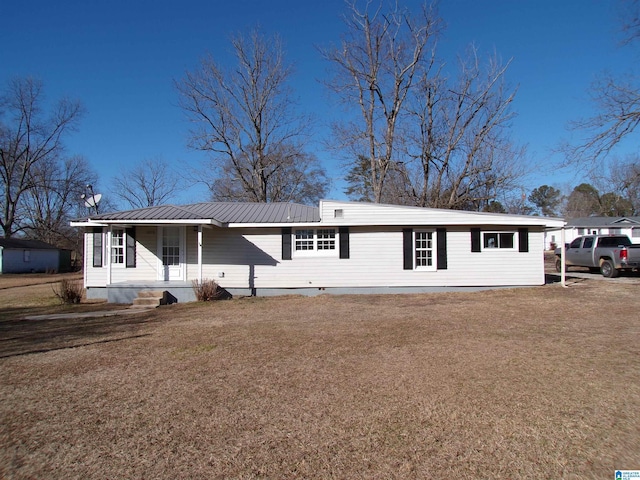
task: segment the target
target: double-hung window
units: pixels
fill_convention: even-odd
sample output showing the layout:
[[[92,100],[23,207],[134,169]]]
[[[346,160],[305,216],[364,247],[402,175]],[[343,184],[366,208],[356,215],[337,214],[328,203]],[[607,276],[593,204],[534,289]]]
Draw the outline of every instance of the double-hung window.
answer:
[[[415,231],[415,269],[435,269],[434,256],[434,232],[430,231]]]
[[[435,231],[430,231],[416,230],[414,233],[414,265],[416,270],[436,270],[436,264],[435,260],[436,246]]]
[[[294,250],[296,255],[322,255],[331,254],[337,251],[336,238],[336,229],[330,228],[325,229],[298,229],[294,230]]]
[[[113,229],[111,236],[111,263],[115,265],[123,265],[125,256],[125,240],[124,229]]]

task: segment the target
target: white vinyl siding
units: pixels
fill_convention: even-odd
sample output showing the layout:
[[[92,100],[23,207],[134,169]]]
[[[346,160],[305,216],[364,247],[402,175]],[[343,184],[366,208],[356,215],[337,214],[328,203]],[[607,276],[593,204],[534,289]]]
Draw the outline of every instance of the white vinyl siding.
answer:
[[[112,268],[112,274],[111,283],[155,281],[157,274],[157,260],[156,251],[157,247],[156,226],[138,226],[136,229],[136,268],[116,268]],[[85,235],[85,267],[85,286],[94,287],[106,286],[107,282],[107,267],[98,268],[92,267],[92,261],[91,257],[93,250],[93,233],[88,231]]]
[[[326,257],[303,257],[284,262],[281,257],[282,241],[280,228],[227,229],[215,228],[204,230],[203,277],[214,279],[225,288],[294,288],[444,286],[468,286],[527,285],[544,284],[543,255],[543,232],[529,228],[529,252],[519,252],[517,248],[503,251],[501,255],[485,255],[471,252],[469,227],[447,228],[447,248],[448,268],[423,275],[417,270],[403,270],[403,248],[402,229],[394,227],[375,229],[371,227],[350,228],[350,258]],[[187,240],[187,280],[197,278],[196,232],[189,232]]]

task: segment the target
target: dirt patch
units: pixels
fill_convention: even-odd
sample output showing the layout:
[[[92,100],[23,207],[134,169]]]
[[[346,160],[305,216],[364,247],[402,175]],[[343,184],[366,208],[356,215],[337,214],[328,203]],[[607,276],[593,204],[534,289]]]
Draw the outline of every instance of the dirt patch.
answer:
[[[536,288],[450,294],[250,298],[216,303],[175,305],[137,316],[67,322],[10,322],[2,326],[0,342],[0,439],[0,478],[610,478],[616,469],[632,469],[640,466],[640,357],[636,351],[640,338],[638,286],[586,281],[566,290],[557,285]]]

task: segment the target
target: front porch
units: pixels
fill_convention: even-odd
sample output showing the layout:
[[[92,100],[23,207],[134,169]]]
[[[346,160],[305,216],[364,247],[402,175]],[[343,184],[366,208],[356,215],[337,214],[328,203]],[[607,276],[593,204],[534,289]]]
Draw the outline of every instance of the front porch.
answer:
[[[170,303],[182,302],[191,302],[196,301],[196,297],[192,285],[191,281],[130,281],[124,282],[113,283],[104,287],[86,287],[86,295],[88,299],[106,299],[109,303],[132,304],[139,292],[149,290],[168,292]],[[224,289],[233,296],[249,296],[253,294],[250,288],[236,288],[234,289]]]
[[[171,303],[180,302],[196,301],[191,282],[181,281],[129,281],[113,283],[106,286],[86,286],[86,295],[87,299],[106,299],[109,303],[132,304],[139,292],[148,290],[159,291],[166,291],[170,294]]]

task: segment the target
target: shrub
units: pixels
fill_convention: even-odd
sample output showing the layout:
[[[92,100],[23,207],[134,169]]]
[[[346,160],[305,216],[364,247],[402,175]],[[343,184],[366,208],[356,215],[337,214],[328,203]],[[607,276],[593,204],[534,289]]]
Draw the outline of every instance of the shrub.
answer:
[[[192,280],[192,287],[196,297],[197,301],[211,301],[220,299],[223,291],[215,281],[210,279],[203,279],[201,282],[197,280]]]
[[[53,288],[54,293],[63,304],[76,304],[80,303],[84,293],[83,285],[81,280],[75,280],[63,279],[58,286]]]

